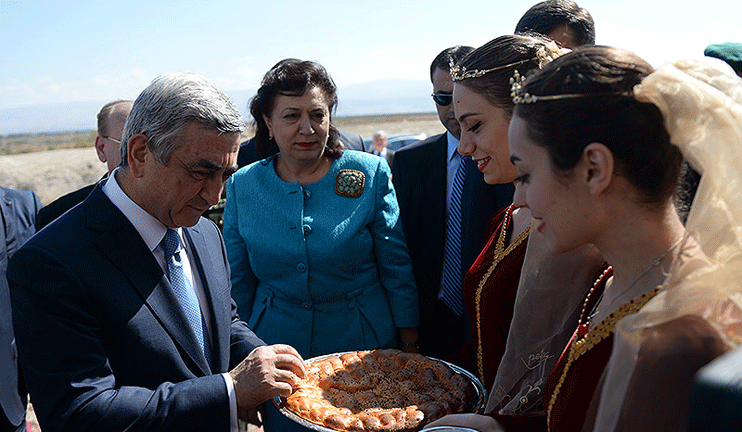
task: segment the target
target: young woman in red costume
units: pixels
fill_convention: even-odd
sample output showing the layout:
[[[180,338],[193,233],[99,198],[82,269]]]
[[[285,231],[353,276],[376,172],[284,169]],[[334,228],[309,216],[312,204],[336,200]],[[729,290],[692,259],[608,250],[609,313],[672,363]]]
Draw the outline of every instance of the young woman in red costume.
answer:
[[[739,165],[742,159],[742,83],[726,65],[697,61],[679,61],[654,71],[648,63],[630,52],[614,48],[595,46],[579,49],[552,62],[524,82],[517,80],[514,92],[517,104],[509,131],[510,154],[518,172],[515,205],[532,211],[536,228],[553,252],[569,251],[589,243],[595,245],[612,266],[612,272],[600,276],[585,299],[576,331],[547,381],[545,399],[549,431],[635,431],[685,430],[694,374],[704,364],[742,341],[742,302],[740,298],[742,274],[742,234],[739,223],[742,213]],[[672,199],[684,157],[703,175],[685,227],[678,218]]]
[[[492,389],[487,411],[504,423],[523,430],[536,431],[546,429],[545,414],[540,387],[568,340],[588,284],[594,278],[603,260],[588,247],[560,258],[547,252],[541,239],[530,239],[531,218],[529,210],[517,210],[512,205],[495,216],[489,223],[491,236],[464,279],[463,288],[474,343],[465,347],[460,363],[476,374],[488,389]],[[514,105],[510,92],[510,80],[516,70],[526,72],[540,68],[564,52],[551,40],[538,37],[511,35],[499,37],[476,49],[451,69],[454,83],[453,102],[456,115],[462,130],[458,151],[476,162],[486,182],[492,184],[514,182],[517,173],[509,158],[507,135]],[[554,273],[569,274],[569,279],[543,284],[531,279],[519,289],[522,267],[525,260],[536,263],[541,275]],[[517,298],[538,302],[539,320],[529,317],[535,310],[516,312],[514,307]],[[497,369],[507,351],[518,367],[510,367],[500,375]],[[511,322],[517,330],[510,342]],[[529,327],[535,322],[539,323],[537,333]]]

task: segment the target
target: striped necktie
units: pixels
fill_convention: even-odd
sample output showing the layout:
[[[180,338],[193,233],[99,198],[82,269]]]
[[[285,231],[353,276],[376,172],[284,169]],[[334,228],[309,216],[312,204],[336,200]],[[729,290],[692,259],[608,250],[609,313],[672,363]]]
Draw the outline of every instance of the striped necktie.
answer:
[[[445,246],[446,254],[444,258],[443,275],[443,281],[441,293],[443,301],[455,315],[460,316],[464,313],[465,307],[462,290],[461,251],[461,205],[463,188],[466,171],[466,163],[465,158],[461,157],[453,182],[450,201],[450,206],[447,223]]]
[[[167,274],[174,291],[184,310],[193,331],[203,351],[208,364],[210,362],[211,352],[209,340],[203,320],[197,296],[193,287],[190,281],[186,276],[184,271],[180,253],[182,249],[180,245],[180,239],[178,233],[173,229],[168,229],[161,243],[163,249],[165,254],[165,260],[167,264]]]

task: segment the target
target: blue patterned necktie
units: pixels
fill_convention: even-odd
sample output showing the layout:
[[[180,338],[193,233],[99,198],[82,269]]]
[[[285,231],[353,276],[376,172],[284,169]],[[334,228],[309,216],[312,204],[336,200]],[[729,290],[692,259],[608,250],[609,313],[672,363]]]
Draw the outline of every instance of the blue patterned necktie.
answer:
[[[180,239],[178,233],[173,229],[168,229],[161,243],[165,256],[168,278],[173,288],[175,293],[181,304],[192,328],[208,362],[210,362],[210,344],[206,343],[208,336],[205,332],[206,328],[203,322],[200,308],[197,296],[190,281],[186,276],[184,271],[180,253],[182,249],[180,245]]]
[[[466,163],[465,158],[461,157],[453,182],[450,201],[450,205],[447,223],[445,246],[446,254],[444,258],[443,275],[443,284],[441,293],[443,301],[455,315],[460,316],[464,313],[465,308],[462,290],[461,251],[461,205],[463,188],[466,171]]]

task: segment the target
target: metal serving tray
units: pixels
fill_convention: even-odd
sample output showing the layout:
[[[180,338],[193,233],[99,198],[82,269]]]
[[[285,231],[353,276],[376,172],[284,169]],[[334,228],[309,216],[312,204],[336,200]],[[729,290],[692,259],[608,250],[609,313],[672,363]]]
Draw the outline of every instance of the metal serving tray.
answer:
[[[486,401],[486,391],[480,380],[474,375],[468,371],[454,364],[432,357],[426,357],[445,364],[451,368],[454,372],[464,376],[469,380],[475,389],[476,397],[476,402],[469,412],[476,413],[481,413],[485,407]],[[320,425],[316,424],[301,417],[288,409],[280,397],[277,396],[273,398],[273,405],[286,417],[306,428],[310,430],[321,432],[337,432],[336,430]],[[338,357],[348,352],[337,353],[324,355],[305,360],[306,364],[332,357]],[[473,430],[468,428],[461,428],[445,426],[441,427],[430,428],[431,432],[436,430],[440,430],[468,432]]]

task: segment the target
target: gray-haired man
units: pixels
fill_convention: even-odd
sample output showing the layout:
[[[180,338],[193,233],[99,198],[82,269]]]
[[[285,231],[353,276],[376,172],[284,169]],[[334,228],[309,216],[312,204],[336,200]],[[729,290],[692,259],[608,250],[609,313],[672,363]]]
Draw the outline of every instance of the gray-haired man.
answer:
[[[304,375],[302,360],[293,348],[283,345],[267,346],[240,320],[230,296],[229,266],[218,227],[200,215],[219,200],[223,182],[235,169],[243,121],[233,102],[204,78],[194,74],[172,74],[156,78],[134,103],[121,139],[121,165],[85,201],[49,225],[14,255],[8,270],[17,340],[22,365],[42,430],[123,430],[136,431],[153,430],[224,431],[237,429],[237,418],[252,419],[255,407],[273,396],[290,394],[293,381]]]

